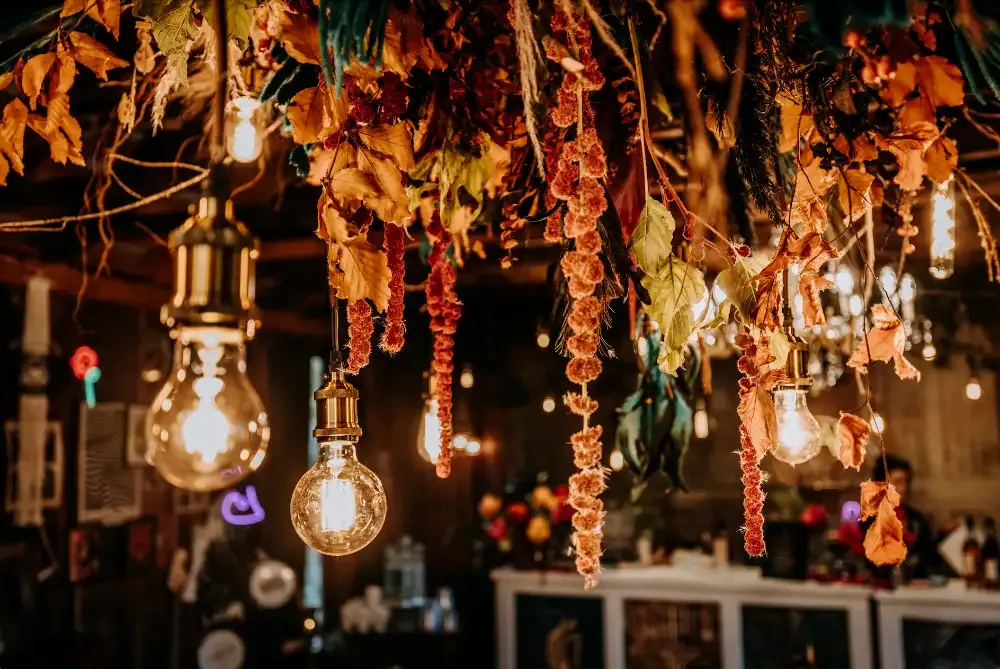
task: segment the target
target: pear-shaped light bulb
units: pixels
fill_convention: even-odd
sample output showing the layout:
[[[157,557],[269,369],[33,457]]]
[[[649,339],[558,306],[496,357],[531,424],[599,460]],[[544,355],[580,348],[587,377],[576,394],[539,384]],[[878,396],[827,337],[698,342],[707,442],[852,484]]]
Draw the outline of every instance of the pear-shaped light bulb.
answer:
[[[623,469],[625,463],[623,454],[620,450],[616,449],[611,452],[609,459],[609,465],[613,471],[619,471]]]
[[[967,399],[975,401],[980,399],[982,395],[982,387],[978,377],[972,376],[967,383],[965,391]]]
[[[363,549],[379,534],[386,516],[387,502],[381,482],[375,474],[357,460],[354,444],[347,441],[333,441],[320,444],[317,462],[298,481],[290,501],[290,514],[293,527],[303,542],[318,552],[333,556],[347,555]]]
[[[173,367],[165,384],[153,402],[146,419],[147,459],[170,484],[183,489],[206,492],[226,488],[242,480],[261,463],[267,447],[270,429],[264,406],[247,376],[243,333],[237,329],[199,326],[178,328]]]
[[[776,415],[777,438],[771,454],[780,461],[794,466],[803,463],[816,456],[822,448],[820,425],[807,406],[805,389],[786,389],[775,390],[774,403]]]
[[[259,101],[249,97],[242,96],[232,100],[227,113],[227,151],[234,161],[242,163],[249,163],[254,161],[260,156],[263,146],[263,132],[259,126],[260,122],[259,118],[261,105]]]

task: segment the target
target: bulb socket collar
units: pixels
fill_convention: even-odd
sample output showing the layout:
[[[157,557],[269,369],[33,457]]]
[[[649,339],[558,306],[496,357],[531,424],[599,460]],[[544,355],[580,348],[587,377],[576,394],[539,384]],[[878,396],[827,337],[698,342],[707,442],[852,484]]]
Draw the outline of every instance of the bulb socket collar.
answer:
[[[808,357],[808,346],[805,341],[794,333],[794,329],[790,326],[786,326],[783,330],[789,342],[789,350],[785,366],[786,379],[776,387],[776,390],[804,389],[812,386],[812,380],[807,371]]]
[[[227,183],[224,166],[213,166],[195,214],[169,235],[169,246],[173,262],[173,296],[161,309],[161,320],[167,327],[209,325],[240,329],[251,339],[259,326],[255,303],[255,267],[259,252],[259,243],[233,215],[232,202],[225,199],[224,188]]]
[[[363,433],[359,423],[358,412],[359,391],[346,380],[344,372],[340,369],[327,374],[327,384],[315,391],[314,396],[317,412],[317,425],[312,435],[319,440],[328,441],[335,440],[357,442]]]

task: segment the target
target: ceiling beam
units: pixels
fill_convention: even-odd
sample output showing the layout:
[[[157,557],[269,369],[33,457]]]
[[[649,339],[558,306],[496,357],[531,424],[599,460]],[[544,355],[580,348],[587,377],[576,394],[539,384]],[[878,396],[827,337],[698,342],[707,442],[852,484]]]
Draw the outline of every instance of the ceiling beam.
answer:
[[[74,295],[78,293],[83,280],[83,274],[78,270],[62,264],[24,260],[6,255],[0,255],[0,284],[23,286],[33,276],[41,274],[52,282],[51,288],[54,292]],[[158,310],[170,297],[169,291],[163,288],[101,276],[96,278],[89,276],[85,297],[90,300],[112,303],[137,309]],[[260,314],[263,326],[269,330],[303,335],[325,337],[329,335],[329,322],[325,319],[310,318],[295,312],[264,309]]]

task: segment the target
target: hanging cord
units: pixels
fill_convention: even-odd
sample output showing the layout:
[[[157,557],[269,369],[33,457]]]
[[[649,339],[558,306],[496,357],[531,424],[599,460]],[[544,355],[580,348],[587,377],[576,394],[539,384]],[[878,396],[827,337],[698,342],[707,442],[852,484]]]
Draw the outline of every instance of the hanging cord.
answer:
[[[212,159],[213,166],[220,165],[225,157],[225,118],[228,94],[229,73],[226,4],[224,0],[214,0],[214,9],[216,21],[215,30],[215,44],[217,75],[216,88],[213,108]]]
[[[329,362],[329,368],[331,373],[343,370],[343,361],[340,347],[339,334],[339,301],[335,294],[331,294],[330,304],[331,306],[331,319],[332,345]]]

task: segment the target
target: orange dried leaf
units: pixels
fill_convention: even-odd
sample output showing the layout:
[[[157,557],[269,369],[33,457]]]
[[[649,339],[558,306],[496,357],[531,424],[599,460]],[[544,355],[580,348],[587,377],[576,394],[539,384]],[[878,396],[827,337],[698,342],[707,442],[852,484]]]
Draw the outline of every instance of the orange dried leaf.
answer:
[[[921,93],[926,96],[934,107],[947,106],[961,106],[964,102],[964,81],[961,70],[941,56],[925,56],[917,60],[916,65],[919,76]]]
[[[371,176],[378,192],[377,196],[365,200],[365,205],[374,211],[379,218],[386,222],[401,224],[407,224],[410,218],[409,201],[403,182],[403,175],[392,159],[380,157],[365,147],[358,147],[358,167]]]
[[[903,525],[895,513],[894,505],[884,498],[878,508],[876,520],[868,530],[864,543],[866,557],[876,565],[897,565],[902,563],[907,554],[907,549],[903,539]]]
[[[887,137],[876,136],[876,143],[880,149],[893,153],[899,167],[899,171],[894,180],[902,189],[909,191],[919,190],[923,178],[926,173],[926,164],[923,158],[924,151],[938,137],[939,133],[937,126],[929,122],[919,122],[907,126]]]
[[[294,96],[287,108],[287,118],[292,127],[293,140],[299,144],[306,144],[315,142],[319,139],[320,133],[327,126],[328,116],[326,112],[326,89],[322,85],[302,90]]]
[[[343,274],[338,296],[349,300],[371,299],[378,310],[384,312],[388,305],[390,272],[386,255],[383,251],[375,249],[364,235],[358,235],[341,244],[339,266]]]
[[[375,196],[377,191],[370,176],[355,167],[348,167],[335,172],[331,178],[330,185],[334,197],[340,204],[351,200],[360,201]]]
[[[801,225],[803,232],[823,232],[827,226],[827,196],[831,188],[836,182],[836,178],[832,172],[823,168],[818,160],[814,160],[809,164],[799,170],[795,178],[795,188],[791,210],[791,222],[793,226]]]
[[[90,2],[90,0],[64,0],[63,6],[60,15],[61,18],[74,15],[85,10]]]
[[[873,326],[859,344],[846,364],[866,374],[871,361],[894,362],[895,371],[898,377],[905,380],[911,379],[919,381],[922,375],[904,356],[906,337],[902,321],[885,305],[873,305],[872,310]]]
[[[841,412],[838,424],[838,435],[840,444],[839,459],[844,468],[854,468],[859,471],[864,461],[871,429],[870,424],[861,418],[852,414]]]
[[[281,14],[279,28],[282,44],[290,56],[300,63],[307,63],[319,65],[321,63],[319,46],[318,23],[306,14],[286,12]]]
[[[875,176],[859,169],[849,169],[838,173],[838,184],[839,200],[842,211],[849,215],[851,222],[855,221],[863,215],[868,207],[873,205],[870,192]]]
[[[128,66],[128,62],[116,56],[104,45],[92,37],[84,33],[74,31],[69,34],[69,39],[72,46],[70,54],[75,61],[91,70],[102,80],[107,80],[107,70]]]
[[[87,16],[104,26],[117,40],[119,36],[120,22],[121,0],[87,0],[88,11]]]
[[[802,106],[786,94],[779,94],[776,100],[779,104],[781,117],[781,134],[778,147],[779,153],[787,153],[792,151],[798,146],[800,138],[809,134],[814,126],[814,121],[811,114],[803,113]]]
[[[405,123],[401,122],[392,125],[384,126],[372,126],[359,128],[358,136],[362,143],[369,148],[392,158],[401,171],[408,171],[414,167],[414,159],[412,141],[409,129]]]
[[[894,507],[898,506],[901,500],[899,495],[895,488],[890,484],[886,482],[875,482],[870,480],[861,483],[861,511],[859,520],[863,521],[875,515],[883,501],[888,501],[889,504]]]
[[[908,61],[897,64],[894,78],[888,80],[885,88],[882,92],[882,97],[885,102],[894,107],[899,107],[914,90],[917,82],[917,67],[911,62]]]
[[[957,165],[958,157],[957,146],[953,140],[942,134],[928,147],[923,156],[927,166],[926,173],[928,178],[938,183],[947,182]]]
[[[26,96],[31,109],[35,109],[37,100],[47,76],[50,70],[56,61],[56,53],[48,52],[33,57],[25,63],[20,80],[21,90]]]

